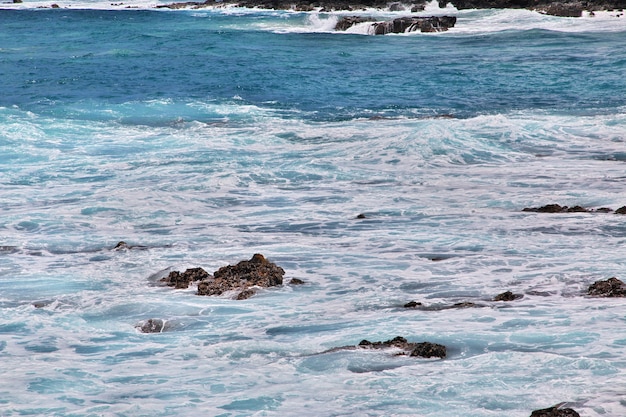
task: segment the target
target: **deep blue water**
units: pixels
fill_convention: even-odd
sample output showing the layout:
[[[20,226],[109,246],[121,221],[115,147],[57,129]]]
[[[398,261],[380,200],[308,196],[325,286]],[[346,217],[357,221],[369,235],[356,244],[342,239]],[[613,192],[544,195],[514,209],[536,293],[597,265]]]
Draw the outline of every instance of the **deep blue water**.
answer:
[[[41,112],[52,111],[75,104],[89,106],[164,99],[176,102],[226,100],[239,96],[250,104],[311,112],[310,117],[326,119],[362,116],[367,113],[440,115],[451,114],[462,117],[535,109],[566,112],[593,113],[610,111],[625,104],[626,82],[622,71],[626,56],[621,44],[624,32],[572,33],[535,29],[466,35],[447,34],[440,36],[339,36],[335,33],[277,33],[250,26],[259,21],[280,24],[280,19],[307,25],[305,13],[276,19],[275,13],[261,12],[254,16],[224,15],[199,11],[174,13],[145,10],[6,10],[1,13],[3,55],[0,68],[3,74],[3,91],[0,104]],[[471,24],[460,19],[458,26]]]
[[[0,416],[58,416],[495,416],[518,417],[563,402],[586,417],[626,415],[626,349],[624,300],[587,297],[589,284],[614,276],[625,280],[626,216],[613,213],[534,213],[521,210],[548,204],[616,209],[626,204],[626,20],[613,12],[577,19],[551,17],[524,10],[458,10],[430,5],[424,14],[454,14],[458,25],[444,33],[371,36],[363,25],[343,34],[331,30],[339,14],[231,9],[164,11],[136,2],[132,6],[85,1],[50,9],[48,3],[24,1],[0,11]],[[209,272],[251,257],[260,252],[305,284],[262,289],[248,300],[195,296],[195,288],[176,290],[156,285],[169,271],[201,266]],[[397,337],[444,344],[449,352],[445,359],[421,359],[362,349],[333,351],[337,347]],[[137,328],[150,319],[165,321],[162,333],[143,334]],[[493,296],[509,290],[523,297],[511,302],[495,302]],[[112,251],[119,240],[141,248]],[[403,13],[368,11],[383,20]],[[461,302],[475,302],[476,308],[445,308]],[[421,301],[423,309],[403,308],[408,301]]]

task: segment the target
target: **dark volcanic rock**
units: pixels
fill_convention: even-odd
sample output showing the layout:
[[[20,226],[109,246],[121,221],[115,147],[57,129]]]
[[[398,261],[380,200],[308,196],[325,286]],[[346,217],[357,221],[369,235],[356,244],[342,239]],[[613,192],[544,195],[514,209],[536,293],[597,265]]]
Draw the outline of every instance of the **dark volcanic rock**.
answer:
[[[210,277],[210,276],[204,269],[200,268],[191,268],[182,273],[175,271],[170,272],[168,276],[159,280],[169,286],[174,287],[177,289],[183,289],[188,288],[189,284],[194,281],[198,281],[206,279]]]
[[[517,299],[519,299],[523,297],[523,295],[519,294],[515,294],[510,291],[506,291],[506,292],[500,294],[495,297],[494,297],[493,301],[513,301]]]
[[[125,242],[126,241],[121,241],[116,244],[116,246],[111,250],[118,251],[136,249],[145,250],[149,248],[147,246],[135,245],[130,245]]]
[[[404,308],[415,308],[419,306],[422,306],[422,304],[421,302],[411,301],[403,305]]]
[[[564,11],[571,8],[573,10],[581,5],[586,10],[607,10],[622,9],[626,7],[626,0],[585,0],[581,1],[577,0],[570,1],[532,0],[452,0],[451,3],[458,9],[473,9],[471,8],[484,9],[492,8],[501,9],[516,9],[523,8],[533,10],[546,11],[547,8],[553,5],[560,5]],[[447,4],[447,0],[439,0],[440,7],[443,7]]]
[[[205,5],[205,3],[195,2],[176,2],[178,3],[173,3],[165,5],[157,5],[156,8],[165,8],[174,9],[193,8],[197,8],[201,7]]]
[[[521,211],[527,212],[550,213],[573,213],[577,212],[584,213],[609,213],[613,212],[613,209],[607,207],[603,207],[595,209],[589,209],[578,205],[571,207],[566,206],[562,206],[558,204],[549,204],[544,206],[538,207],[531,207],[525,208]],[[624,206],[614,212],[617,214],[626,214],[626,206]]]
[[[282,285],[285,271],[280,267],[269,261],[262,254],[256,254],[248,261],[242,261],[235,265],[231,265],[223,267],[214,272],[213,276],[200,282],[198,285],[197,295],[220,295],[226,291],[235,290],[240,290],[245,292],[238,295],[243,297],[248,298],[251,294],[245,291],[254,286],[267,287]]]
[[[297,278],[292,278],[289,282],[290,285],[303,285],[306,283],[302,280]]]
[[[566,212],[567,210],[567,206],[561,206],[557,204],[549,204],[544,206],[535,208],[525,208],[521,211],[528,212],[551,213],[559,213]]]
[[[351,27],[357,24],[367,22],[373,22],[372,18],[356,16],[345,16],[339,20],[335,26],[335,31],[345,31]],[[356,217],[359,219],[365,218],[365,214],[360,214]]]
[[[604,280],[597,281],[591,285],[588,289],[588,295],[596,297],[626,297],[626,284],[620,280],[614,277]]]
[[[235,300],[244,300],[249,298],[253,296],[256,292],[255,290],[251,289],[247,289],[242,291],[236,296]]]
[[[421,343],[417,343],[413,350],[411,352],[409,356],[415,357],[414,356],[430,358],[432,357],[445,358],[447,354],[446,347],[440,344],[425,342]]]
[[[452,16],[413,17],[403,17],[394,19],[390,21],[380,22],[373,22],[372,18],[356,16],[347,16],[338,21],[334,30],[344,31],[356,24],[367,22],[372,22],[372,33],[376,35],[382,35],[392,33],[403,33],[419,31],[422,32],[440,32],[445,31],[454,26],[456,22],[456,17]]]
[[[156,5],[155,8],[168,8],[172,9],[189,8],[194,9],[210,7],[222,7],[226,5],[231,5],[241,7],[283,10],[313,11],[317,9],[323,12],[347,10],[347,11],[362,10],[369,8],[384,9],[394,11],[400,10],[405,6],[400,2],[391,2],[387,0],[309,0],[303,1],[281,0],[207,0],[203,2],[199,1],[176,2],[169,4]],[[626,8],[626,0],[564,0],[560,1],[546,0],[452,0],[452,4],[458,9],[488,9],[497,8],[501,9],[510,8],[516,9],[525,8],[559,16],[580,16],[581,10],[620,10]],[[410,2],[406,4],[413,12],[424,10],[426,2],[420,0],[415,2]],[[439,0],[440,7],[445,7],[449,0]],[[59,7],[55,3],[52,7]],[[21,0],[12,0],[16,3]]]
[[[456,16],[434,16],[430,17],[403,17],[384,22],[377,23],[373,23],[374,35],[382,35],[392,33],[404,33],[420,31],[421,32],[439,32],[446,31],[455,25],[456,21]]]
[[[581,17],[585,7],[582,3],[551,3],[546,8],[538,9],[548,15],[564,17]]]
[[[433,304],[435,305],[423,305],[421,302],[411,301],[403,305],[404,308],[409,308],[418,309],[424,311],[439,311],[451,309],[477,308],[487,307],[485,305],[467,301],[460,302],[449,305]]]
[[[561,404],[555,406],[544,409],[538,410],[533,411],[530,417],[580,417],[579,413],[574,410],[570,408],[561,408]]]
[[[399,355],[406,355],[416,357],[424,357],[429,358],[431,357],[446,358],[446,347],[442,345],[428,342],[416,343],[408,342],[405,338],[398,336],[393,339],[382,342],[371,342],[367,340],[362,340],[358,345],[359,348],[374,349],[379,349],[398,348],[405,351]]]

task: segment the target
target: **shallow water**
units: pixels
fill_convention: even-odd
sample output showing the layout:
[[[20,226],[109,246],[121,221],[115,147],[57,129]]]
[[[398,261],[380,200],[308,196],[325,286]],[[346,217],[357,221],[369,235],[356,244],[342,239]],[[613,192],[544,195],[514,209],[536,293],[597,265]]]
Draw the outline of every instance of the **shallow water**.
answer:
[[[36,9],[41,3],[24,1],[0,12],[0,247],[0,408],[3,415],[213,415],[521,416],[564,401],[584,416],[624,415],[626,338],[623,300],[586,298],[586,288],[595,280],[625,276],[626,217],[611,213],[527,213],[522,208],[553,204],[616,209],[625,205],[626,55],[622,46],[626,21],[607,13],[579,19],[554,18],[526,11],[429,9],[424,13],[457,14],[457,27],[445,33],[374,37],[359,33],[330,33],[335,14],[230,9],[159,11],[83,1],[60,9]],[[260,252],[306,285],[264,289],[248,300],[195,296],[194,289],[174,290],[154,284],[170,271],[200,266],[210,272],[250,257]],[[448,358],[439,360],[399,357],[390,352],[356,350],[322,353],[332,348],[399,336],[414,342],[429,341],[448,346]],[[166,320],[166,332],[144,335],[135,328],[150,318]],[[493,302],[493,296],[508,290],[525,296],[513,302]],[[440,309],[458,302],[474,302],[480,308]],[[111,250],[121,240],[143,248]],[[407,309],[402,306],[413,299],[429,308]],[[383,19],[400,14],[374,11]]]

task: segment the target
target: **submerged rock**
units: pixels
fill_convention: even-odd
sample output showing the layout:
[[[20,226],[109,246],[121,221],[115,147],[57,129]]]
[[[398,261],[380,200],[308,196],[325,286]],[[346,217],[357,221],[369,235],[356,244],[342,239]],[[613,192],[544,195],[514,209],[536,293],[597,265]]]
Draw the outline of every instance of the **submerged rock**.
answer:
[[[580,414],[574,410],[570,408],[561,408],[564,403],[562,403],[545,409],[537,410],[532,412],[530,417],[580,417]]]
[[[165,324],[163,320],[159,319],[148,319],[147,321],[140,323],[135,327],[139,329],[142,333],[160,333],[164,330]]]
[[[617,278],[613,277],[606,280],[597,281],[591,285],[588,289],[588,295],[595,297],[626,297],[626,284]]]
[[[623,206],[619,208],[615,211],[615,214],[626,214],[626,206]]]
[[[247,299],[254,293],[250,288],[255,286],[262,287],[268,287],[282,285],[285,272],[282,268],[269,261],[262,254],[256,254],[248,261],[242,261],[235,265],[229,265],[221,268],[214,272],[213,276],[199,282],[197,295],[220,295],[227,291],[236,290],[241,290],[240,294],[235,298],[240,299]]]
[[[147,246],[137,245],[130,245],[125,242],[126,241],[121,241],[116,244],[116,245],[112,250],[116,251],[127,250],[136,249],[145,250],[149,248]]]

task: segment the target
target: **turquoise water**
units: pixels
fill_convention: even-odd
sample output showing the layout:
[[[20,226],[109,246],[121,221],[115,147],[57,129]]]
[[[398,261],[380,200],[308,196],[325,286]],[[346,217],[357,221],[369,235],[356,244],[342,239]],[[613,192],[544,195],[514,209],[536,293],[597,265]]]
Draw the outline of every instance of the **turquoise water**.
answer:
[[[361,416],[529,416],[532,410],[564,402],[585,416],[624,416],[626,339],[623,300],[587,298],[585,289],[596,280],[625,276],[626,217],[610,213],[522,213],[523,208],[551,203],[616,208],[626,205],[626,77],[626,20],[606,12],[579,19],[554,18],[527,11],[428,9],[423,13],[458,15],[457,27],[445,33],[371,36],[363,26],[342,34],[330,31],[339,14],[231,9],[166,11],[90,2],[61,4],[61,9],[38,9],[46,3],[25,1],[0,11],[0,415]],[[266,289],[246,301],[194,295],[194,289],[174,291],[154,284],[170,271],[200,266],[210,272],[250,257],[260,252],[306,284]],[[330,348],[396,337],[446,344],[449,356],[443,360],[404,358],[385,352],[355,350],[322,353]],[[136,327],[150,318],[166,320],[166,332],[142,335]],[[525,296],[509,304],[490,300],[507,289]],[[481,304],[481,308],[435,309],[466,301]],[[145,248],[111,251],[121,240]],[[434,309],[403,309],[412,299]],[[403,13],[369,11],[384,20]]]

